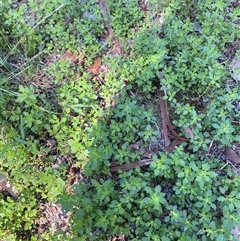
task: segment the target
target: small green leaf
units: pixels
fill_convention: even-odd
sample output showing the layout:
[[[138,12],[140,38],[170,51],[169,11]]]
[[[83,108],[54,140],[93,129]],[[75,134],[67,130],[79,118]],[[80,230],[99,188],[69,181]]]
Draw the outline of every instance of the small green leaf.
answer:
[[[229,205],[229,210],[232,212],[234,209],[234,205],[235,204],[231,203]]]
[[[225,197],[224,196],[220,196],[219,198],[218,196],[218,201],[223,202],[225,201]]]

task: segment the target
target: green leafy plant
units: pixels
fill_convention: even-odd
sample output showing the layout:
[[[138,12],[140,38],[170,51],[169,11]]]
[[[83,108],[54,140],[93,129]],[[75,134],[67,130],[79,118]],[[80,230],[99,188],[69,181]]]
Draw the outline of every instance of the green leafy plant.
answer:
[[[107,181],[101,180],[93,180],[87,184],[81,183],[75,187],[75,195],[85,197],[82,199],[72,199],[72,205],[68,203],[69,199],[65,199],[66,207],[63,202],[64,208],[75,207],[77,208],[71,209],[74,214],[74,221],[73,230],[79,234],[80,239],[89,238],[89,240],[100,239],[106,239],[109,235],[117,233],[123,233],[133,240],[140,238],[144,240],[151,239],[158,236],[162,240],[171,240],[175,239],[184,240],[193,236],[195,240],[199,239],[208,240],[214,240],[229,237],[233,225],[238,222],[237,206],[240,204],[240,197],[235,189],[240,176],[234,174],[228,169],[224,170],[221,174],[217,173],[219,162],[213,159],[196,160],[194,156],[183,152],[182,148],[178,148],[173,155],[163,155],[159,158],[155,157],[154,161],[149,167],[148,172],[144,173],[138,168],[134,171],[120,173],[117,180],[111,180],[109,175]]]
[[[0,174],[5,175],[20,194],[16,200],[4,189],[0,194],[0,240],[109,240],[117,235],[124,235],[130,240],[229,240],[231,231],[239,222],[239,175],[217,157],[206,155],[214,142],[219,148],[230,147],[239,141],[239,94],[237,81],[229,85],[232,76],[229,72],[229,64],[234,55],[235,45],[228,54],[228,45],[236,42],[239,36],[239,8],[226,0],[214,1],[158,1],[154,0],[144,1],[69,1],[43,0],[38,2],[32,0],[25,2],[1,2],[0,31]],[[190,139],[187,145],[178,147],[171,153],[154,151],[150,165],[116,173],[109,172],[113,164],[128,165],[144,158],[143,151],[158,143],[160,133],[155,126],[161,126],[154,114],[158,107],[149,104],[149,100],[158,98],[159,90],[164,90],[170,118],[178,134]],[[65,211],[70,211],[69,232],[45,230],[43,234],[38,234],[36,221],[42,214],[39,208],[40,202],[57,202],[58,198]],[[55,161],[67,156],[67,163],[56,168]],[[76,57],[75,61],[61,57],[67,51]],[[74,190],[71,196],[63,191],[66,183]],[[101,66],[94,66],[97,57],[101,62]],[[186,132],[187,128],[192,132],[190,137]],[[113,52],[120,47],[121,51]]]
[[[64,208],[73,212],[73,222],[72,229],[76,236],[83,240],[108,239],[116,234],[123,234],[132,240],[229,240],[232,228],[239,222],[237,207],[239,203],[239,196],[236,191],[239,184],[239,176],[233,173],[229,167],[222,169],[220,160],[206,157],[203,153],[207,152],[212,141],[218,142],[220,146],[230,146],[238,137],[239,126],[234,124],[238,114],[233,103],[240,98],[235,88],[225,88],[225,81],[228,76],[227,65],[219,60],[227,43],[232,41],[239,34],[233,21],[236,21],[236,11],[226,13],[227,1],[211,2],[185,1],[183,4],[173,0],[165,9],[165,18],[160,28],[148,21],[149,31],[139,32],[133,49],[128,60],[117,60],[121,67],[120,76],[126,76],[133,86],[149,96],[157,87],[165,90],[175,125],[181,134],[185,135],[185,129],[190,127],[193,133],[189,147],[190,153],[186,153],[182,147],[175,148],[173,155],[160,153],[153,157],[153,161],[147,170],[138,168],[127,172],[120,173],[114,179],[108,171],[111,161],[118,161],[122,164],[130,160],[138,160],[137,156],[131,156],[127,146],[134,140],[148,138],[155,133],[147,125],[142,132],[138,127],[135,133],[135,124],[128,129],[130,121],[137,124],[133,115],[129,116],[127,112],[132,102],[123,107],[120,101],[113,110],[108,112],[110,119],[105,123],[100,122],[93,131],[93,144],[89,149],[89,161],[85,167],[85,173],[88,177],[94,179],[102,173],[104,178],[95,182],[81,183],[75,186],[75,196],[88,197],[84,199],[71,198],[71,205],[64,194],[61,200]],[[125,130],[133,131],[125,136]],[[138,113],[135,109],[129,113]],[[132,135],[132,139],[125,138]],[[215,18],[220,18],[218,23]],[[149,43],[154,43],[152,48]]]
[[[19,132],[17,132],[5,125],[1,126],[2,132],[2,139],[0,143],[1,156],[0,157],[0,172],[9,177],[14,187],[20,195],[17,201],[13,200],[9,195],[6,199],[1,199],[1,226],[0,237],[4,238],[9,235],[15,240],[15,238],[24,239],[28,236],[30,231],[37,228],[34,220],[39,216],[38,206],[39,201],[46,199],[53,201],[56,201],[56,196],[60,194],[64,184],[62,178],[58,172],[46,167],[42,169],[41,174],[37,169],[33,164],[29,162],[28,153],[39,145],[39,143],[33,142],[31,143],[32,147],[25,145],[26,141],[22,140]],[[8,129],[8,134],[4,131]]]
[[[137,101],[134,99],[127,98],[123,91],[120,98],[116,102],[116,107],[111,110],[111,113],[108,112],[108,119],[103,122],[99,122],[90,133],[90,137],[94,140],[88,148],[89,154],[89,160],[85,167],[85,173],[91,173],[105,169],[109,167],[111,161],[116,161],[121,164],[125,163],[129,164],[129,163],[140,159],[141,153],[138,151],[134,152],[130,150],[129,145],[135,143],[140,140],[143,140],[142,146],[159,133],[153,129],[150,124],[146,125],[146,120],[149,124],[155,120],[151,117],[150,110],[146,111],[143,106],[141,107],[137,105]]]

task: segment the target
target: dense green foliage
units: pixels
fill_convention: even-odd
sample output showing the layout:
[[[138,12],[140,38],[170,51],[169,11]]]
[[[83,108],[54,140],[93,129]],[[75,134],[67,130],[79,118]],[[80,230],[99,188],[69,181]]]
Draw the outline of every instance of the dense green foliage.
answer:
[[[116,234],[126,235],[129,240],[229,240],[231,230],[240,220],[239,210],[240,202],[240,177],[218,158],[206,156],[211,142],[216,142],[220,148],[240,142],[239,112],[235,104],[240,99],[238,82],[228,86],[228,80],[233,78],[229,71],[230,57],[224,61],[220,61],[228,44],[239,38],[239,9],[226,0],[210,1],[158,1],[154,0],[144,1],[106,0],[110,16],[106,16],[96,0],[84,1],[42,0],[17,3],[5,1],[0,4],[0,11],[4,13],[0,17],[0,126],[1,130],[0,149],[0,172],[7,176],[20,195],[17,201],[6,195],[0,195],[0,240],[108,240]],[[187,153],[183,146],[176,148],[172,154],[160,152],[155,153],[150,166],[112,174],[109,170],[112,161],[127,164],[141,159],[141,150],[131,151],[129,146],[138,142],[143,149],[158,141],[160,119],[155,117],[156,107],[150,101],[158,96],[160,90],[166,90],[171,119],[178,132],[185,136],[185,128],[192,127],[194,138],[190,140]],[[71,232],[67,235],[61,232],[38,234],[35,221],[41,214],[39,204],[47,201],[54,202],[58,200],[65,210],[71,212]],[[73,187],[74,195],[63,192],[68,178],[67,171],[70,164],[83,169],[83,180]],[[110,54],[115,41],[110,36],[106,38],[109,20],[121,45],[122,54]],[[67,50],[84,58],[84,64],[78,64],[58,57]],[[98,79],[88,68],[101,55],[103,70]],[[73,162],[53,168],[55,162],[66,156]],[[163,13],[163,24],[159,21]],[[148,7],[143,11],[144,3]]]
[[[86,184],[76,185],[75,194],[71,201],[67,196],[64,202],[66,208],[75,205],[74,212],[76,219],[74,219],[74,229],[80,236],[72,240],[108,240],[111,235],[124,233],[132,240],[224,240],[229,237],[230,231],[234,224],[238,222],[239,212],[237,208],[240,204],[240,196],[238,192],[240,178],[237,174],[233,175],[229,169],[219,173],[219,161],[212,159],[199,160],[193,155],[185,154],[182,148],[178,148],[173,155],[161,154],[160,158],[155,157],[147,172],[143,172],[138,168],[133,171],[120,173],[117,180],[111,180],[111,175],[106,179],[94,177]]]

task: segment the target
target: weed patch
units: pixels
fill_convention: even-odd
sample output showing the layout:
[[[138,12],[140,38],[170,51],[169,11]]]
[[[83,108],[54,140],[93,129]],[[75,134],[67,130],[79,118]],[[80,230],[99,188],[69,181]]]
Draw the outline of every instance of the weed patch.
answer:
[[[239,84],[235,73],[230,72],[232,59],[238,59],[239,7],[233,2],[221,0],[215,1],[117,1],[47,1],[32,1],[5,2],[0,4],[1,15],[0,46],[0,177],[4,176],[4,182],[0,182],[0,217],[0,240],[109,240],[120,237],[130,240],[232,240],[231,230],[239,224],[239,213],[240,197],[238,190],[240,181],[236,166],[239,162]],[[56,230],[38,226],[43,215],[40,207],[47,203],[53,207],[56,202],[60,203],[64,212],[69,212],[67,228]],[[225,149],[225,162],[217,155],[210,155],[212,146]],[[163,135],[164,149],[151,151],[153,145],[158,146],[160,131]],[[15,198],[2,183],[8,183],[19,193]],[[154,114],[161,107],[162,123]]]

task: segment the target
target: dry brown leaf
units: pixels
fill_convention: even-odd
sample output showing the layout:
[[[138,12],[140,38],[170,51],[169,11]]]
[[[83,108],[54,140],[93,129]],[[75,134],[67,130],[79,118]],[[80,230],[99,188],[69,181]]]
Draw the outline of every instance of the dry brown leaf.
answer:
[[[173,150],[175,146],[173,145],[178,145],[184,142],[188,142],[188,139],[183,137],[179,136],[174,129],[172,124],[170,120],[166,102],[163,98],[165,94],[164,91],[161,91],[160,96],[160,103],[162,118],[163,132],[165,140],[165,145],[167,148],[168,146],[170,150]],[[172,143],[170,142],[170,138],[174,139],[174,141]],[[170,143],[171,143],[171,147],[170,148]]]
[[[81,54],[77,57],[78,63],[79,65],[83,64],[84,60],[82,54]]]
[[[69,60],[70,63],[74,63],[76,61],[78,57],[74,54],[68,50],[60,57],[60,60]]]
[[[167,108],[165,100],[161,99],[164,97],[164,91],[162,91],[161,94],[160,103],[162,119],[162,125],[164,138],[165,144],[166,147],[170,145],[171,142],[169,137],[168,134],[168,117]]]
[[[110,172],[115,172],[119,170],[127,171],[128,170],[135,168],[137,166],[141,166],[148,165],[154,160],[152,159],[146,159],[138,161],[128,164],[119,165],[119,164],[120,163],[116,162],[111,163]]]
[[[144,158],[146,158],[151,159],[152,157],[152,153],[148,152],[146,152],[141,156]]]
[[[227,158],[237,164],[239,164],[240,162],[240,155],[238,155],[235,151],[234,152],[231,148],[227,147],[225,149],[225,154]]]
[[[118,38],[114,36],[114,38],[112,39],[114,39],[113,54],[121,54],[122,52],[121,45],[120,47],[120,42]]]
[[[174,138],[178,137],[178,135],[174,129],[172,125],[170,120],[168,111],[167,104],[165,100],[163,98],[165,95],[164,91],[161,91],[160,96],[161,97],[160,100],[160,104],[162,116],[163,122],[165,122],[165,126],[169,128],[170,133],[167,135],[169,135]]]
[[[175,148],[177,146],[181,145],[182,143],[186,143],[188,140],[186,138],[182,138],[180,137],[178,138],[177,138],[173,141],[172,142],[170,145],[171,146],[168,146],[166,150],[171,153]]]
[[[68,50],[66,50],[66,51],[60,58],[60,60],[67,60],[71,63],[77,62],[80,66],[84,61],[82,55],[83,54],[81,54],[77,56]]]
[[[166,149],[168,152],[172,152],[176,146],[189,141],[187,138],[179,136],[174,129],[170,120],[166,102],[163,98],[165,94],[164,91],[161,91],[160,96],[160,103],[162,118],[163,131],[165,142]],[[170,138],[174,139],[171,143]],[[188,131],[190,130],[186,130],[186,132]],[[192,135],[193,137],[193,134]]]
[[[91,65],[89,69],[93,75],[97,75],[100,67],[101,65],[101,59],[99,56],[95,61],[95,62],[92,66]]]
[[[185,131],[188,135],[189,133],[190,139],[194,139],[194,135],[191,128],[190,127],[186,127],[188,128],[185,128]]]
[[[129,147],[130,150],[133,151],[139,150],[140,148],[138,144],[130,144]]]

